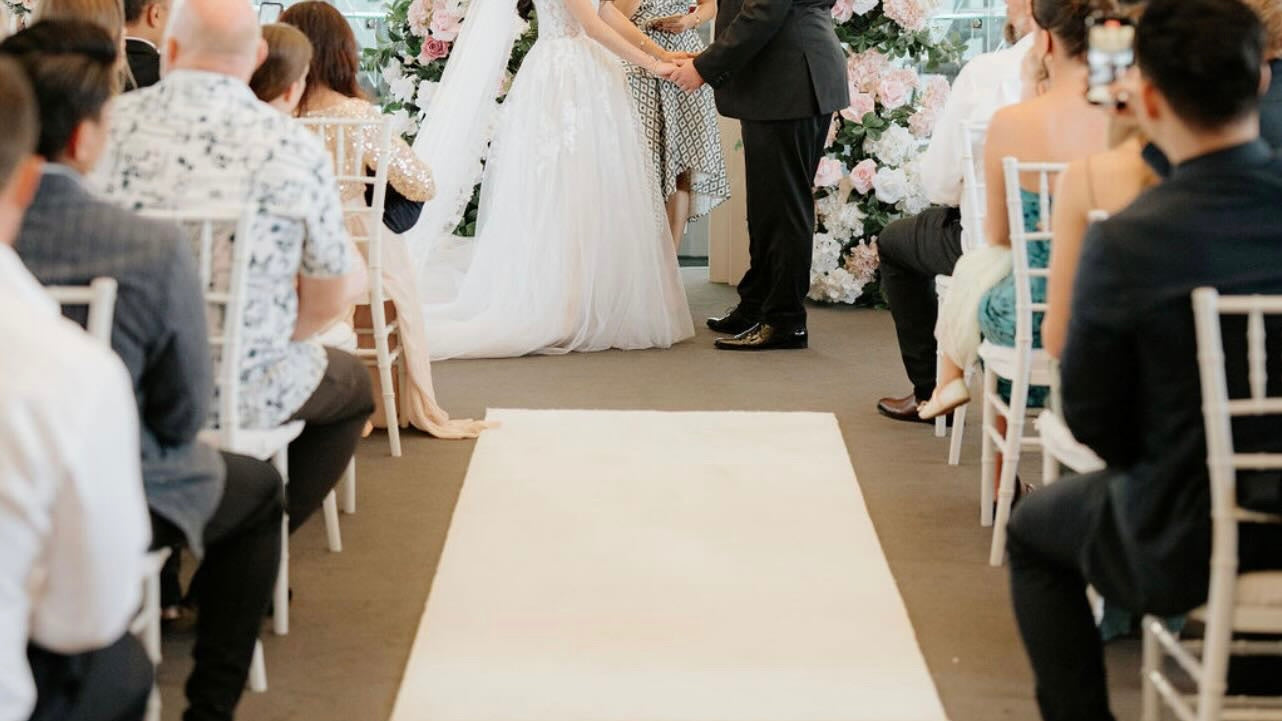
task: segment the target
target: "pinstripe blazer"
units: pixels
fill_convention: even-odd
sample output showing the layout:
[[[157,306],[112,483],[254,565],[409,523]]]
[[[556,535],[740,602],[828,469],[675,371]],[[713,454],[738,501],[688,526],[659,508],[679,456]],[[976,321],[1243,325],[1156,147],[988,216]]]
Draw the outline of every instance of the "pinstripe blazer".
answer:
[[[15,250],[33,274],[45,285],[85,284],[99,275],[117,279],[119,286],[111,344],[128,368],[134,387],[141,424],[141,452],[146,496],[152,511],[181,528],[195,553],[201,553],[201,533],[222,497],[224,467],[217,451],[196,441],[196,434],[205,426],[213,399],[213,385],[204,306],[189,241],[178,227],[145,219],[93,197],[73,170],[53,163],[47,167],[34,200],[25,217]],[[86,322],[85,308],[66,308],[65,315],[81,323]]]

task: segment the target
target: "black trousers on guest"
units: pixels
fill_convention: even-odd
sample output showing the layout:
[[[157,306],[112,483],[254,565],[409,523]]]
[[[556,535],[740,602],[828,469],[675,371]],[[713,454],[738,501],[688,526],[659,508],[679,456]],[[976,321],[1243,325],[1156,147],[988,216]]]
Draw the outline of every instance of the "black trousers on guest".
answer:
[[[288,448],[289,469],[288,508],[291,534],[322,506],[325,498],[341,479],[352,457],[365,425],[375,408],[372,386],[369,375],[362,361],[352,355],[333,348],[327,348],[328,366],[318,387],[291,420],[305,421],[305,430]]]
[[[797,120],[773,121],[741,120],[745,165],[750,267],[738,286],[740,298],[738,313],[748,318],[757,319],[786,331],[806,327],[804,301],[809,289],[815,218],[813,183],[831,121],[831,115],[817,115]]]
[[[1152,564],[1132,562],[1124,549],[1131,546],[1118,528],[1109,486],[1126,480],[1113,470],[1067,477],[1021,500],[1007,528],[1012,598],[1018,626],[1036,677],[1036,694],[1043,721],[1112,721],[1102,643],[1084,590],[1091,584],[1109,601],[1137,614],[1179,615],[1205,602],[1209,570],[1209,545],[1205,557],[1188,559],[1177,567],[1154,568]],[[1241,525],[1239,568],[1245,571],[1279,566],[1276,549],[1282,544],[1282,528]],[[1282,693],[1282,683],[1276,665],[1230,668],[1230,683],[1259,689],[1259,675],[1274,694]],[[1177,594],[1155,595],[1150,588],[1177,589]]]
[[[224,495],[204,531],[205,554],[192,585],[192,595],[199,608],[193,657],[195,664],[185,686],[189,704],[183,721],[231,721],[246,684],[253,651],[270,601],[280,561],[281,516],[283,507],[282,480],[272,464],[224,452],[226,475]],[[152,513],[154,548],[184,545],[185,536],[175,525]]]
[[[144,718],[154,676],[153,668],[140,642],[127,632],[122,638],[106,648],[78,654],[59,654],[30,643],[28,647],[28,659],[37,692],[37,704],[30,721],[140,721]]]
[[[960,210],[948,207],[932,207],[915,216],[896,221],[887,226],[878,238],[881,286],[894,320],[902,360],[917,399],[924,400],[931,396],[935,388],[937,346],[934,334],[938,308],[934,277],[950,274],[962,253]]]

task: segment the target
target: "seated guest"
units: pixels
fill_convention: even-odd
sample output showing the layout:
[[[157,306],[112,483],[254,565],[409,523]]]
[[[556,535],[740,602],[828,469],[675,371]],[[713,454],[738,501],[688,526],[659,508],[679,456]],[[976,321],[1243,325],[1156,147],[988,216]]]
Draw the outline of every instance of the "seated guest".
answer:
[[[1061,356],[1068,329],[1073,285],[1091,212],[1100,211],[1110,217],[1131,204],[1141,192],[1157,182],[1158,177],[1143,159],[1143,150],[1147,142],[1134,126],[1134,119],[1120,116],[1115,122],[1119,127],[1114,131],[1125,135],[1115,147],[1080,161],[1074,161],[1060,177],[1056,185],[1052,227],[1054,235],[1049,266],[1050,274],[1047,284],[1047,310],[1043,317],[1041,329],[1043,345],[1048,353],[1057,358]]]
[[[162,40],[168,17],[170,0],[124,0],[126,56],[133,82],[128,89],[132,90],[153,85],[160,80],[160,56],[158,48]]]
[[[990,125],[984,155],[986,182],[986,235],[989,245],[969,253],[956,264],[952,284],[940,310],[935,333],[941,348],[939,386],[918,414],[925,420],[945,413],[970,400],[962,372],[976,361],[981,336],[996,345],[1013,346],[1016,322],[1015,289],[1010,263],[1010,238],[1003,159],[1011,155],[1023,161],[1068,162],[1108,149],[1109,116],[1085,99],[1088,70],[1085,60],[1087,45],[1087,20],[1096,13],[1114,10],[1112,0],[1033,0],[1033,16],[1038,28],[1034,50],[1047,74],[1046,91],[1038,97],[997,111]],[[1020,189],[1025,229],[1033,232],[1051,219],[1040,218],[1038,177],[1034,174],[1021,178]],[[1028,243],[1028,260],[1031,268],[1046,268],[1051,249],[1045,240]],[[1033,303],[1045,301],[1045,281],[1032,280]],[[1039,316],[1034,319],[1034,347],[1040,347]],[[1041,400],[1030,395],[1030,406]]]
[[[1265,41],[1260,20],[1239,0],[1151,0],[1136,28],[1137,86],[1132,103],[1144,134],[1172,160],[1173,173],[1111,219],[1091,225],[1084,240],[1062,366],[1063,414],[1074,435],[1109,464],[1103,472],[1065,478],[1024,500],[1011,518],[1008,543],[1014,612],[1037,679],[1037,698],[1044,720],[1110,720],[1103,655],[1084,590],[1088,584],[1125,609],[1164,615],[1184,613],[1206,601],[1210,564],[1210,498],[1197,348],[1189,293],[1208,285],[1230,294],[1282,293],[1282,163],[1259,137],[1258,106]],[[1246,524],[1239,529],[1239,568],[1243,571],[1282,567],[1282,528]],[[1281,451],[1282,419],[1269,416],[1234,421],[1235,452]],[[1248,387],[1244,318],[1226,320],[1229,392],[1240,398]],[[1277,513],[1280,490],[1276,474],[1239,474],[1238,495],[1246,506]],[[1271,393],[1278,393],[1278,357],[1270,353]]]
[[[928,198],[938,206],[889,224],[878,239],[882,288],[886,296],[895,325],[902,360],[914,392],[901,398],[883,397],[877,404],[879,413],[895,420],[922,422],[917,407],[931,397],[935,387],[937,350],[934,335],[938,302],[935,287],[936,275],[950,275],[963,250],[963,235],[974,245],[983,229],[963,227],[972,218],[969,197],[964,190],[963,148],[972,140],[964,133],[963,124],[987,124],[996,110],[1022,100],[1021,66],[1033,43],[1030,0],[1014,0],[1007,4],[1007,30],[1014,46],[975,57],[961,69],[938,120],[930,142],[922,158],[921,174]]]
[[[231,719],[245,685],[255,643],[269,602],[279,563],[283,483],[271,464],[241,456],[221,454],[195,439],[208,420],[213,388],[204,303],[193,254],[183,231],[172,225],[143,219],[93,197],[80,179],[97,161],[106,136],[104,109],[114,90],[115,42],[99,27],[80,21],[42,21],[0,43],[0,54],[16,58],[32,81],[40,111],[41,131],[36,151],[49,161],[19,235],[17,251],[30,270],[46,285],[83,285],[102,275],[119,281],[111,344],[131,373],[141,425],[143,478],[156,546],[187,546],[204,559],[200,567],[194,668],[187,685],[189,719]]]
[[[105,29],[115,40],[121,50],[117,63],[121,77],[128,81],[129,77],[129,67],[126,61],[125,48],[125,12],[120,0],[38,0],[31,16],[31,22],[38,22],[44,20],[78,20],[92,22]]]
[[[394,317],[399,319],[397,337],[402,349],[408,383],[399,390],[406,417],[401,420],[440,438],[474,438],[487,424],[468,419],[454,420],[435,402],[430,357],[414,270],[405,239],[389,231],[382,235],[382,274],[384,291],[394,305]],[[309,38],[314,51],[306,88],[298,110],[301,117],[371,120],[382,119],[381,111],[367,100],[358,83],[359,49],[350,25],[333,5],[315,0],[305,0],[286,9],[280,21],[297,27]],[[421,203],[432,198],[435,189],[430,170],[403,139],[394,135],[389,166],[388,203]],[[372,174],[379,161],[378,139],[372,132],[344,134],[345,158],[361,158],[368,173]],[[366,207],[365,184],[347,183],[340,190],[346,207]],[[369,236],[363,218],[351,218],[348,222],[353,236]],[[337,139],[332,132],[324,139],[332,155],[337,156]],[[368,313],[361,313],[357,320],[369,326]],[[375,398],[382,400],[381,388]]]
[[[349,311],[351,300],[366,281],[363,260],[350,248],[330,159],[322,143],[312,133],[256,99],[246,83],[267,53],[256,17],[249,3],[220,0],[176,0],[163,50],[167,75],[156,85],[123,95],[113,102],[111,129],[105,153],[93,174],[93,184],[108,201],[136,210],[208,207],[233,203],[259,208],[254,230],[257,245],[248,278],[248,304],[242,341],[240,414],[247,428],[271,428],[295,419],[306,422],[305,431],[289,446],[289,489],[287,506],[292,531],[308,520],[342,477],[373,407],[371,387],[363,364],[353,356],[306,340]]]
[[[10,246],[39,179],[39,162],[31,155],[37,135],[36,105],[21,71],[10,59],[0,59],[0,192],[0,331],[6,350],[0,354],[0,548],[0,719],[7,721],[142,721],[152,683],[152,668],[140,643],[127,630],[139,607],[148,535],[138,453],[138,423],[127,375],[118,358],[58,314],[58,307],[24,268]]]
[[[298,29],[288,24],[278,23],[262,26],[262,34],[267,46],[267,56],[254,73],[249,82],[250,88],[259,99],[286,115],[293,116],[307,88],[307,77],[314,50],[307,37]]]

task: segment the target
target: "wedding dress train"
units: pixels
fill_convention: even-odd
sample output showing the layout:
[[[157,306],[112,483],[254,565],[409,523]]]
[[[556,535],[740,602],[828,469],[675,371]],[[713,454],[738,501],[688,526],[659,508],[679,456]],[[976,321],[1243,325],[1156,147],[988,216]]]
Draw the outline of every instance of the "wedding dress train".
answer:
[[[467,258],[451,261],[447,238],[435,237],[420,262],[420,278],[425,298],[424,315],[433,358],[498,357],[620,349],[664,348],[693,335],[692,323],[653,168],[636,118],[622,62],[585,34],[561,0],[536,0],[540,35],[523,64],[502,107],[486,167],[476,235]],[[466,265],[455,288],[449,279],[448,265]]]

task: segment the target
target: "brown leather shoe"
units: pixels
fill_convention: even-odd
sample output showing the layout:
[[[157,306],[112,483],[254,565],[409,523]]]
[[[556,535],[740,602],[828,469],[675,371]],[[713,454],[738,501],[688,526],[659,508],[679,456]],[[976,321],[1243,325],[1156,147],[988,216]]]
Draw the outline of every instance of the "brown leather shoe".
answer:
[[[881,398],[877,404],[877,409],[880,414],[893,420],[920,423],[933,423],[933,421],[921,419],[918,413],[918,400],[915,395],[911,394],[900,398]]]

